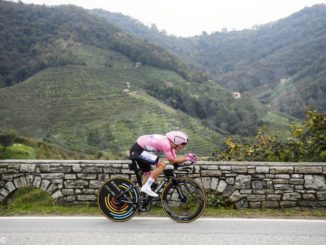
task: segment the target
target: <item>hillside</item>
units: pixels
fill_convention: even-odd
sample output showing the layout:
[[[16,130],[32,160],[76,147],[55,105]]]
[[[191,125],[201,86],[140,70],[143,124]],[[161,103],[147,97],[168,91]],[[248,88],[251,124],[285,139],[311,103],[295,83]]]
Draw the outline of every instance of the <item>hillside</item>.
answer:
[[[26,5],[22,3],[18,3],[0,1],[0,87],[13,85],[26,79],[37,72],[45,68],[52,66],[58,66],[70,64],[78,64],[82,65],[82,61],[76,59],[70,51],[71,50],[62,48],[55,43],[58,38],[96,46],[101,48],[114,50],[123,54],[131,60],[140,62],[160,68],[173,70],[183,77],[195,81],[199,81],[203,78],[201,74],[190,71],[183,62],[170,52],[159,46],[144,41],[138,38],[132,37],[115,26],[81,8],[71,5],[53,7],[49,7],[37,5]]]
[[[267,107],[245,95],[234,99],[232,92],[207,79],[199,81],[193,77],[202,78],[201,73],[192,72],[175,56],[161,47],[130,36],[100,17],[95,17],[87,11],[73,6],[48,7],[0,2],[1,33],[0,40],[0,65],[2,89],[0,85],[0,130],[15,129],[20,135],[39,139],[73,151],[94,154],[104,152],[108,158],[125,158],[126,152],[139,135],[151,133],[164,133],[170,130],[180,129],[186,131],[192,139],[187,149],[203,156],[209,155],[221,146],[226,135],[243,136],[255,135],[258,127],[264,124],[269,125],[269,130],[286,136],[290,120],[288,116],[273,112]],[[122,92],[126,87],[126,83],[130,83],[131,94],[123,97]]]
[[[99,17],[96,17],[85,10],[72,6],[47,7],[43,6],[18,4],[4,2],[0,2],[3,19],[1,33],[1,43],[0,63],[3,86],[16,84],[23,81],[32,75],[49,67],[81,67],[96,68],[96,66],[106,70],[112,69],[119,73],[120,82],[134,82],[151,95],[159,99],[173,108],[181,110],[193,117],[199,119],[206,125],[224,134],[254,135],[257,129],[262,123],[271,124],[273,128],[283,131],[285,118],[279,126],[276,119],[271,121],[265,120],[267,114],[274,115],[269,108],[265,107],[245,96],[238,100],[233,100],[231,92],[205,79],[198,82],[198,78],[205,78],[198,73],[194,72],[189,73],[187,67],[177,58],[162,48],[149,43],[145,40],[134,38],[126,34],[110,23]],[[144,61],[143,65],[137,74],[134,74],[134,61]],[[102,55],[102,53],[113,52],[122,56],[114,60],[110,55]],[[112,74],[107,74],[107,77],[101,79],[109,79]],[[77,48],[83,44],[82,50]],[[173,70],[161,69],[169,67]],[[119,64],[118,59],[124,60]],[[124,70],[117,70],[120,66]]]
[[[187,63],[209,73],[211,77],[224,87],[234,91],[239,91],[247,94],[275,109],[288,113],[293,116],[303,118],[305,107],[311,107],[320,111],[325,111],[325,85],[326,53],[326,4],[320,4],[300,11],[286,18],[248,30],[225,32],[217,32],[210,35],[206,34],[189,38],[179,38],[172,36],[168,36],[162,31],[144,26],[139,22],[127,16],[94,9],[94,12],[110,21],[114,21],[115,25],[131,34],[161,45],[178,54]],[[285,91],[283,89],[284,81],[288,81]]]
[[[3,147],[0,143],[0,159],[106,159],[107,156],[104,154],[98,153],[95,155],[89,155],[81,152],[71,151],[64,148],[35,139],[18,136],[12,144],[3,151]]]
[[[164,133],[169,130],[178,129],[186,131],[191,139],[188,150],[196,152],[201,155],[209,155],[223,140],[222,136],[181,112],[168,107],[139,88],[136,81],[143,79],[143,73],[138,70],[131,61],[118,53],[80,44],[71,49],[79,59],[85,59],[85,65],[69,65],[44,69],[25,81],[10,87],[0,89],[1,102],[0,107],[0,126],[7,128],[14,128],[23,135],[42,139],[72,150],[93,153],[97,151],[103,151],[113,157],[125,158],[125,153],[139,135],[151,133]],[[124,97],[121,93],[125,86],[125,81],[133,81],[131,94]],[[156,72],[155,68],[147,67],[154,73]],[[112,62],[110,67],[103,65]]]

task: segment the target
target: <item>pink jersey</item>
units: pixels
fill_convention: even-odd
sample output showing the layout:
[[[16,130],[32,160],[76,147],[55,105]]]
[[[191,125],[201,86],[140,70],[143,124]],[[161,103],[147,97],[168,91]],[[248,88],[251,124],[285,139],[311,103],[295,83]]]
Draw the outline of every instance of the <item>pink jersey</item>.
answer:
[[[172,160],[176,158],[176,156],[175,152],[173,148],[171,148],[170,143],[167,137],[163,135],[153,134],[152,135],[148,135],[140,136],[137,140],[137,144],[143,148],[144,150],[152,152],[163,152],[167,160]]]

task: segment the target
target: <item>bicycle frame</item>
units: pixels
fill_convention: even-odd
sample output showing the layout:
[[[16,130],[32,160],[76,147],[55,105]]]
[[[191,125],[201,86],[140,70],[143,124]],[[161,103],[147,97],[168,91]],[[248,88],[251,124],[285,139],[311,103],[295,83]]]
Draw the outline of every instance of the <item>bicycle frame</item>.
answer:
[[[142,173],[136,161],[132,161],[129,165],[130,170],[134,171],[137,180],[136,182],[122,177],[114,177],[108,180],[100,189],[98,196],[98,205],[104,216],[114,221],[126,221],[133,217],[138,211],[143,212],[149,212],[152,207],[154,198],[144,193],[139,193],[139,190],[142,185]],[[164,175],[160,182],[152,186],[153,191],[160,194],[160,200],[163,209],[170,218],[177,222],[190,222],[198,218],[203,212],[205,205],[205,201],[204,192],[200,186],[194,181],[186,177],[180,176],[180,174],[184,174],[185,172],[176,172],[174,171],[178,166],[174,166],[174,168],[168,168],[163,171]],[[193,165],[190,169],[188,164],[187,166],[179,166],[179,171],[180,170],[185,170],[188,174],[190,170],[194,170]],[[196,199],[194,208],[189,209],[188,202],[193,202],[193,193]]]
[[[173,170],[171,169],[166,169],[162,172],[164,172],[164,176],[165,176],[163,180],[159,183],[155,190],[155,192],[159,192],[164,186],[171,178],[175,179],[175,175]],[[136,160],[132,160],[132,162],[133,163],[129,164],[129,169],[134,171],[134,172],[136,176],[138,186],[140,187],[142,186],[142,182],[140,172],[140,170],[137,164]]]
[[[179,187],[178,188],[178,184],[175,172],[174,173],[173,169],[163,169],[164,177],[155,189],[154,191],[157,193],[162,189],[164,188],[164,187],[169,181],[171,179],[176,187],[178,193],[180,197],[181,201],[186,201],[187,199],[183,194]],[[129,166],[129,169],[134,171],[134,172],[136,176],[137,182],[140,188],[142,185],[142,183],[140,174],[140,170],[137,164],[136,160],[132,160],[132,162]],[[154,197],[149,197],[149,201],[151,201],[153,198]]]

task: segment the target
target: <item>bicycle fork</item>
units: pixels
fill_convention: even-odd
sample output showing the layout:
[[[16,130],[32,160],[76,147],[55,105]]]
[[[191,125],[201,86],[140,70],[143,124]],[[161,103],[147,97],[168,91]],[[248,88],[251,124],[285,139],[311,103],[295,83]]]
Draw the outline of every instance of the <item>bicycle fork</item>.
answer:
[[[180,187],[180,185],[177,180],[178,179],[173,178],[175,179],[172,180],[174,185],[175,185],[177,192],[179,196],[180,201],[183,202],[187,202],[187,198],[183,193],[183,192]]]

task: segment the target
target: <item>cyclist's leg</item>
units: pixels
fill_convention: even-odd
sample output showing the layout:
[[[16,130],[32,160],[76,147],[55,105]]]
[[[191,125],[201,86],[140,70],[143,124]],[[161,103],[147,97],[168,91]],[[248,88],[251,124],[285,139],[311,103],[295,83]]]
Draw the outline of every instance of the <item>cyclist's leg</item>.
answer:
[[[142,184],[144,185],[147,181],[148,179],[151,175],[152,171],[151,170],[149,171],[143,172]]]
[[[151,162],[149,162],[141,157],[140,156],[144,150],[136,143],[135,144],[131,146],[129,156],[131,160],[135,161],[142,173],[142,181],[141,185],[144,185],[148,179],[151,173]]]
[[[150,176],[148,172],[151,170],[151,167],[157,165],[161,162],[160,158],[152,153],[145,151],[143,151],[139,156],[137,160],[139,164],[140,168],[148,168],[147,171],[143,171],[143,172],[147,172],[147,176],[143,179],[147,179],[146,183],[142,186],[141,191],[153,197],[157,197],[158,195],[154,192],[151,190],[151,186],[155,181],[159,174],[163,171],[164,167],[165,166],[160,166],[163,164],[159,164],[159,169],[157,169],[157,168],[150,172]]]
[[[151,175],[152,171],[152,164],[144,159],[138,158],[134,160],[136,160],[138,166],[142,173],[142,184],[141,186],[145,185],[147,181]]]
[[[165,169],[166,163],[164,163],[160,158],[159,161],[156,165],[156,167],[151,173],[150,177],[154,179],[155,181],[158,177],[163,171]]]

